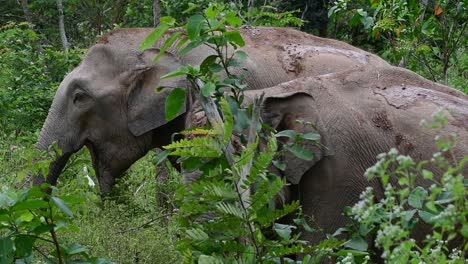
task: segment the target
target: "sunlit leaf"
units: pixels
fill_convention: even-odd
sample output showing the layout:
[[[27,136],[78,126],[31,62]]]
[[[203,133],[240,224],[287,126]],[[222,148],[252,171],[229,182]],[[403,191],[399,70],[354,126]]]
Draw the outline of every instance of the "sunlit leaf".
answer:
[[[185,90],[181,88],[174,88],[169,94],[166,99],[165,108],[165,116],[167,121],[169,121],[176,117],[178,113],[181,109],[184,104],[185,100]]]

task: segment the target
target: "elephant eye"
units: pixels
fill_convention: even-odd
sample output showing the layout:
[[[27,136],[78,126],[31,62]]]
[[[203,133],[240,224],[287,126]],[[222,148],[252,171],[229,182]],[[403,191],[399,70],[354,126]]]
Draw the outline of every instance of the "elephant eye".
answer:
[[[85,98],[86,100],[87,95],[83,92],[79,91],[81,92],[76,92],[74,95],[73,102],[74,104],[79,103],[84,101]]]

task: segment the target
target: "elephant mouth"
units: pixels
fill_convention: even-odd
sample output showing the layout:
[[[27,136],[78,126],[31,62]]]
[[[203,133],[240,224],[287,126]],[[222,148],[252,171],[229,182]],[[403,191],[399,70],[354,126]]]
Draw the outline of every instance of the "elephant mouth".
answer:
[[[95,147],[92,141],[88,140],[86,140],[84,145],[87,147],[89,151],[91,156],[92,163],[93,169],[94,167],[97,174],[98,172],[98,163],[99,157]]]

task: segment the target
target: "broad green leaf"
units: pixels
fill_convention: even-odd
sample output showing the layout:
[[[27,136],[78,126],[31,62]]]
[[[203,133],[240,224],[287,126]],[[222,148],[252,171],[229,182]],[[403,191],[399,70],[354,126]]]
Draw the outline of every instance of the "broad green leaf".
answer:
[[[203,74],[208,72],[211,65],[215,63],[215,62],[218,57],[217,55],[211,55],[207,57],[206,57],[200,65],[200,72]]]
[[[155,158],[155,162],[156,166],[159,166],[162,162],[166,160],[170,153],[170,151],[169,150],[165,150],[157,154]]]
[[[233,30],[224,33],[224,36],[228,41],[233,43],[240,47],[246,46],[245,45],[245,43],[239,31],[237,30]]]
[[[170,27],[166,24],[160,24],[159,26],[146,37],[140,45],[139,49],[141,50],[139,51],[143,51],[153,46],[160,38]]]
[[[358,236],[354,236],[352,239],[345,242],[344,246],[355,250],[362,251],[366,251],[368,247],[368,245],[367,243],[362,237]]]
[[[59,208],[62,212],[71,217],[73,217],[73,213],[71,211],[68,207],[63,200],[57,197],[51,197],[52,202]]]
[[[293,229],[297,228],[294,226],[275,223],[273,229],[274,227],[274,230],[283,240],[288,241],[291,239],[292,228]]]
[[[199,256],[197,264],[222,264],[224,263],[223,260],[220,259],[213,256],[203,255],[203,254]]]
[[[35,242],[36,238],[26,235],[18,235],[16,236],[15,237],[15,241],[16,255],[21,258],[27,257],[31,255],[34,242]]]
[[[157,63],[157,62],[162,56],[165,52],[178,38],[182,33],[183,32],[174,32],[165,42],[160,49],[160,50],[157,56],[154,58],[153,63]]]
[[[276,160],[273,160],[272,162],[275,167],[282,171],[284,171],[286,168],[286,164],[284,162]]]
[[[64,247],[65,251],[66,251],[67,255],[75,255],[87,252],[88,250],[85,246],[78,244],[74,243],[69,245],[68,245]]]
[[[210,82],[207,83],[203,86],[201,90],[202,94],[204,97],[208,97],[212,95],[211,94],[215,91],[216,87],[214,83]]]
[[[205,16],[209,19],[215,19],[219,12],[216,10],[214,5],[210,5],[209,7],[205,9]]]
[[[314,155],[313,152],[305,148],[299,144],[294,144],[291,146],[287,146],[287,150],[294,154],[297,157],[304,160],[310,161],[314,159]]]
[[[203,23],[205,20],[205,19],[202,15],[196,14],[198,15],[191,16],[188,21],[187,24],[187,33],[189,37],[191,40],[195,40],[199,37],[201,29],[202,29]]]
[[[230,11],[226,13],[225,17],[226,21],[229,25],[234,27],[238,27],[242,25],[242,20],[237,16],[237,12],[235,11]]]
[[[247,53],[241,50],[239,50],[235,52],[235,56],[233,57],[236,57],[240,62],[245,61],[248,57]]]
[[[431,224],[433,223],[433,219],[436,215],[426,211],[418,210],[418,213],[421,219],[425,222],[429,224]]]
[[[413,208],[422,209],[423,205],[428,193],[427,192],[423,187],[419,186],[418,186],[411,192],[408,198],[408,201],[409,205],[413,207]]]
[[[165,116],[167,121],[169,121],[176,117],[179,111],[180,111],[184,104],[185,100],[185,90],[181,88],[174,88],[167,97],[166,99],[165,108]]]
[[[12,207],[11,210],[14,211],[18,211],[27,209],[31,209],[46,208],[48,207],[48,203],[42,200],[24,200],[26,201],[19,202]]]
[[[306,140],[315,141],[321,140],[319,139],[321,138],[320,134],[314,132],[310,132],[302,135],[299,136],[302,138]]]
[[[189,52],[193,49],[197,48],[198,47],[204,43],[201,41],[194,41],[192,42],[191,42],[187,45],[179,52],[179,56],[183,56]]]
[[[3,237],[1,238],[0,239],[0,263],[13,263],[14,255],[13,243],[9,237]]]
[[[275,134],[275,137],[287,137],[293,139],[295,139],[297,134],[296,133],[295,131],[291,130],[284,130],[282,131],[281,131]]]
[[[432,179],[433,177],[433,173],[430,171],[423,169],[422,171],[422,175],[424,179]]]
[[[176,21],[175,18],[174,18],[170,16],[165,16],[160,18],[160,24],[164,24],[172,27],[173,26],[174,26]]]

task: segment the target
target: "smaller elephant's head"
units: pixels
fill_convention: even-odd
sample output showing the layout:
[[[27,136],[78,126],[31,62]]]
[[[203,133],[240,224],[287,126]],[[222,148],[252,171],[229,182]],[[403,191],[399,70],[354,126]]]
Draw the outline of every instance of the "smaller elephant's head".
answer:
[[[183,122],[177,122],[180,117],[169,123],[165,120],[164,109],[165,100],[168,90],[157,94],[154,89],[161,86],[180,86],[184,84],[181,79],[160,79],[161,76],[176,69],[180,64],[175,57],[169,54],[164,54],[156,65],[152,65],[152,59],[158,50],[142,52],[123,50],[116,47],[104,45],[95,45],[87,54],[82,63],[69,74],[62,82],[56,94],[41,133],[38,143],[39,149],[45,149],[56,140],[63,153],[63,157],[67,157],[85,146],[89,149],[102,192],[106,193],[110,191],[115,182],[115,178],[119,176],[134,162],[145,154],[150,148],[168,143],[172,133],[182,128]],[[54,173],[59,174],[67,161],[62,159],[59,171]],[[51,177],[56,179],[58,174]]]

